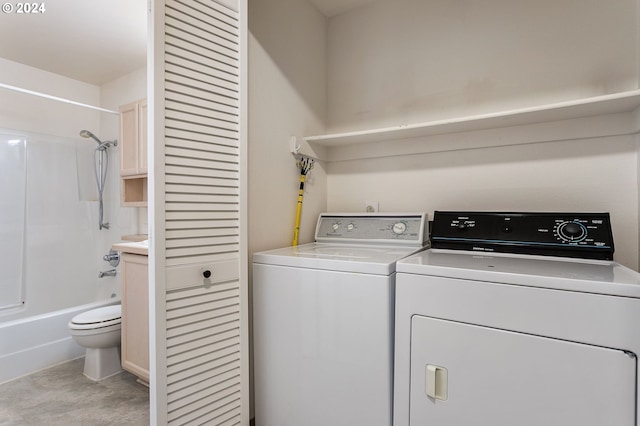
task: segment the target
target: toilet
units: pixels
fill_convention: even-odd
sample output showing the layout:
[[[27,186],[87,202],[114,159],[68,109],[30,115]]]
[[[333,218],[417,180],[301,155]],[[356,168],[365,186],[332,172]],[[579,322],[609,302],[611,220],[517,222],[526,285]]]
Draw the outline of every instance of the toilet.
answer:
[[[76,343],[81,346],[87,348],[84,367],[84,375],[94,381],[99,381],[118,373],[122,371],[120,355],[121,327],[121,305],[113,305],[87,311],[73,317],[68,326],[71,334]]]

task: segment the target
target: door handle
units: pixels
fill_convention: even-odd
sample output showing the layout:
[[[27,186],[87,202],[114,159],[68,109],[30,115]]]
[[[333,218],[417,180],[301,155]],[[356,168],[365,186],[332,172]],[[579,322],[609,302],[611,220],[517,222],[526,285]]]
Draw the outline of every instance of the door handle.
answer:
[[[427,364],[425,370],[426,395],[432,398],[445,401],[448,399],[448,372],[446,368],[429,364]]]

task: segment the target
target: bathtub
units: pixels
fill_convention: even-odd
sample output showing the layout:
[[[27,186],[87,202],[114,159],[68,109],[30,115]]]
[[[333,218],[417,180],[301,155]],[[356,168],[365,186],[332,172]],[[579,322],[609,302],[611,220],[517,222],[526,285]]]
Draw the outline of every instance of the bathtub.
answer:
[[[104,301],[92,303],[18,320],[0,323],[0,383],[8,381],[63,362],[84,356],[86,350],[74,342],[69,333],[67,324],[75,315],[88,310],[104,306],[120,303],[120,299],[110,299]]]

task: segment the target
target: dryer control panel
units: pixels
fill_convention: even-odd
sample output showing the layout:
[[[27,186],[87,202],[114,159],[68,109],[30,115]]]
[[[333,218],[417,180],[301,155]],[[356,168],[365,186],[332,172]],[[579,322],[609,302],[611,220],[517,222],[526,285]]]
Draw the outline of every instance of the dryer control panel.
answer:
[[[431,236],[431,247],[488,252],[500,252],[559,256],[607,260],[613,260],[614,246],[609,213],[516,213],[435,211]]]

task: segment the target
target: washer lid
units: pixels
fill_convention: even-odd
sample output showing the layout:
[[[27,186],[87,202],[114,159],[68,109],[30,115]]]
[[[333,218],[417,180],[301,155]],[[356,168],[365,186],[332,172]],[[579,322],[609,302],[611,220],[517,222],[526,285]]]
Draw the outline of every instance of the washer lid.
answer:
[[[77,315],[70,321],[74,324],[94,324],[106,322],[116,320],[121,318],[121,305],[120,304],[94,309]]]
[[[637,272],[615,262],[559,257],[497,253],[489,254],[455,250],[431,249],[399,261],[397,265],[397,272],[437,277],[453,278],[476,281],[480,284],[487,283],[498,283],[618,296],[640,298],[640,274]]]
[[[255,263],[294,267],[309,269],[317,269],[346,272],[351,272],[381,275],[388,275],[396,271],[396,261],[423,249],[414,247],[405,247],[363,244],[325,243],[308,243],[308,244],[256,253],[252,256]]]

